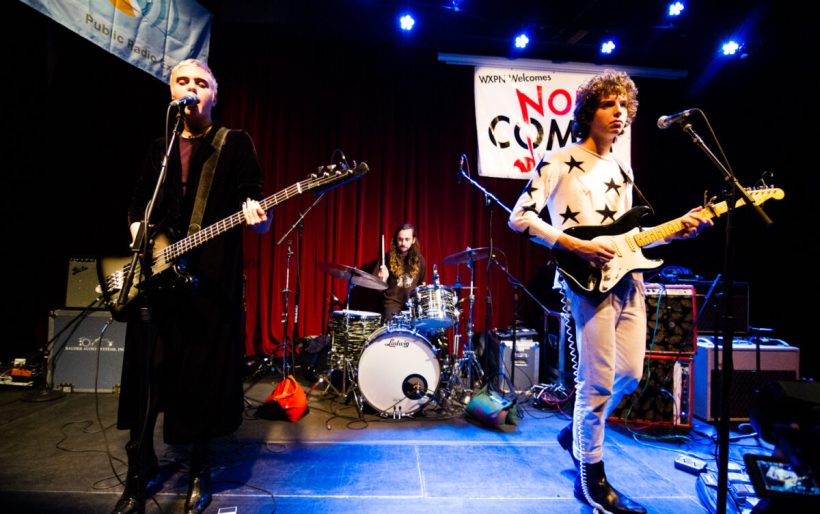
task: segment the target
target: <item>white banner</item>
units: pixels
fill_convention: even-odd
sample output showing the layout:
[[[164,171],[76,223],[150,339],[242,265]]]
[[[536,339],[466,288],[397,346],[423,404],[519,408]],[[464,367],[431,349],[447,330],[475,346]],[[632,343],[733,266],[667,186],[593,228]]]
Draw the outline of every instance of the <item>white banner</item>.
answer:
[[[187,58],[196,58],[206,62],[208,57],[211,20],[211,13],[193,0],[20,0],[35,9],[115,55],[166,82],[170,79],[170,70],[178,62]]]
[[[529,179],[535,167],[545,153],[550,152],[574,142],[570,127],[575,103],[575,93],[579,85],[592,76],[591,73],[556,71],[518,70],[507,68],[476,66],[474,77],[476,120],[478,140],[478,172],[480,176],[504,178]],[[613,148],[614,153],[626,163],[630,163],[630,128],[619,138]]]

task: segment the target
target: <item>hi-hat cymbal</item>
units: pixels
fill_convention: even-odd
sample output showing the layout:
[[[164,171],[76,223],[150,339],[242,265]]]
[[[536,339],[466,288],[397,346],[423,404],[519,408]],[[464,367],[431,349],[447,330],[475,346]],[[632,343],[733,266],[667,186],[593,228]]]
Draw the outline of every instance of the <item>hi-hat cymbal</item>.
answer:
[[[325,272],[331,275],[353,284],[359,286],[371,289],[382,290],[387,289],[387,285],[378,277],[354,267],[346,265],[332,263],[320,262],[319,267]]]
[[[449,255],[442,260],[442,264],[460,264],[472,261],[482,260],[488,258],[490,254],[488,247],[474,248],[467,247],[466,250]]]

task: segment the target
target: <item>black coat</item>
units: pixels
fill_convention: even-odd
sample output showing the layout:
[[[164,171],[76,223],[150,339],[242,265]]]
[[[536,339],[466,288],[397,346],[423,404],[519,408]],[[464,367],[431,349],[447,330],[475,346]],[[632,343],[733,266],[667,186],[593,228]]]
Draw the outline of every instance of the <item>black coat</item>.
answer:
[[[247,229],[236,227],[214,238],[184,255],[187,269],[196,279],[196,286],[165,287],[174,271],[166,272],[147,283],[163,285],[161,289],[148,288],[148,294],[134,303],[134,307],[150,304],[151,323],[143,323],[139,309],[133,308],[129,314],[118,421],[118,428],[139,428],[141,419],[140,412],[148,397],[153,398],[164,413],[164,438],[167,443],[176,444],[226,435],[235,431],[241,423],[243,407],[244,315],[242,233]],[[205,228],[240,211],[245,198],[262,199],[262,179],[252,140],[246,132],[231,131],[225,141],[216,168],[201,226]],[[178,143],[169,158],[168,173],[161,195],[151,217],[158,231],[169,234],[174,241],[186,235],[203,165],[214,150],[210,144],[217,130],[216,125],[203,139],[192,155],[187,185],[183,194]],[[129,222],[142,219],[146,204],[152,195],[165,151],[165,140],[159,139],[152,143],[129,208]],[[151,359],[151,390],[146,392],[145,363]]]

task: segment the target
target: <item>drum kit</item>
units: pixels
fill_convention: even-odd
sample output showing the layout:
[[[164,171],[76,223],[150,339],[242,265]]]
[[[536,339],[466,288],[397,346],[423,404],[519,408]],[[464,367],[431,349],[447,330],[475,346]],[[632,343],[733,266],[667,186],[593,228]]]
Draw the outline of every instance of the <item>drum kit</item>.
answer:
[[[348,302],[342,310],[332,311],[328,324],[330,343],[328,370],[320,376],[319,383],[326,383],[325,392],[332,388],[340,397],[353,399],[361,417],[364,401],[383,417],[400,418],[414,413],[431,404],[442,404],[449,401],[465,404],[469,401],[475,380],[483,379],[483,372],[472,349],[474,289],[474,263],[489,257],[488,248],[468,249],[455,253],[442,260],[443,264],[466,264],[470,270],[470,283],[468,287],[457,282],[451,286],[440,285],[435,267],[433,283],[416,287],[411,294],[406,308],[382,326],[380,313],[351,310],[349,305],[350,293],[354,285],[382,291],[388,287],[379,277],[350,266],[320,262],[319,267],[325,272],[348,283]],[[468,291],[469,316],[467,324],[467,343],[459,353],[459,319],[461,315],[459,293],[462,289]],[[452,355],[448,344],[440,344],[449,329],[454,329]],[[330,375],[341,376],[341,381],[332,381]]]

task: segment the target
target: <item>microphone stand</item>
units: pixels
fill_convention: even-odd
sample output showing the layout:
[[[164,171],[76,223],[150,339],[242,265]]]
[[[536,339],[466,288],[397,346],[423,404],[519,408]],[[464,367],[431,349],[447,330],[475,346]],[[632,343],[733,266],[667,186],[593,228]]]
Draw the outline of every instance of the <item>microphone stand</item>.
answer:
[[[281,244],[294,229],[298,229],[297,234],[295,276],[296,274],[296,281],[294,291],[294,306],[293,329],[291,343],[295,342],[298,338],[299,322],[299,311],[301,292],[301,285],[302,245],[304,228],[303,221],[312,208],[316,206],[326,193],[322,192],[317,197],[312,204],[299,215],[297,219],[281,238],[277,243],[277,246]],[[283,335],[285,345],[287,345],[287,337],[288,325],[287,327],[288,305],[287,294],[283,290],[285,311],[283,315],[284,330]],[[291,253],[289,240],[288,255],[288,266],[286,282],[289,280],[290,259]],[[287,377],[285,355],[283,355],[283,375]],[[291,351],[291,368],[295,370],[295,361],[293,353]]]
[[[718,479],[717,514],[725,514],[727,497],[728,483],[729,430],[730,418],[729,406],[731,381],[733,370],[733,356],[732,341],[734,326],[732,300],[734,283],[733,226],[733,212],[737,195],[746,200],[744,204],[752,206],[767,226],[771,226],[773,222],[765,213],[760,206],[755,204],[738,181],[731,170],[713,153],[694,130],[690,123],[685,123],[682,128],[696,146],[702,150],[722,174],[726,183],[730,185],[731,192],[727,201],[728,207],[726,215],[726,233],[724,251],[723,277],[725,281],[723,310],[720,321],[723,344],[723,367],[713,388],[720,384],[720,416],[718,430]],[[719,351],[716,344],[715,351]]]
[[[488,250],[489,260],[493,260],[493,202],[499,205],[503,208],[510,214],[512,213],[511,209],[502,202],[493,194],[473,179],[464,171],[463,166],[459,166],[459,181],[463,178],[482,192],[485,196],[485,205],[488,209],[488,227],[489,241]],[[488,342],[489,340],[491,317],[492,300],[490,283],[491,275],[492,263],[488,261],[487,268],[487,290],[486,301],[485,324],[485,337]],[[466,156],[462,154],[461,159],[462,163],[466,161]]]
[[[138,334],[135,339],[142,347],[141,355],[137,356],[143,360],[139,364],[142,368],[137,382],[138,414],[137,421],[140,426],[139,438],[137,442],[137,458],[140,463],[147,462],[146,449],[151,446],[145,444],[147,438],[153,438],[153,433],[147,433],[149,426],[148,420],[153,416],[152,407],[155,401],[153,397],[154,377],[152,371],[154,348],[157,336],[153,320],[152,306],[150,298],[150,287],[144,287],[140,294]],[[137,271],[137,264],[141,259],[140,272],[143,276],[141,282],[146,284],[151,277],[151,262],[152,258],[148,231],[151,226],[151,217],[167,175],[168,162],[178,136],[183,130],[184,110],[181,106],[178,110],[176,120],[165,152],[152,196],[146,206],[144,214],[131,248],[131,263],[122,285],[116,304],[120,306],[125,305]],[[143,465],[139,465],[139,472],[144,473]]]
[[[495,265],[499,269],[506,275],[508,280],[513,287],[514,291],[513,330],[513,334],[511,360],[511,371],[510,380],[512,385],[511,390],[517,392],[515,389],[514,375],[516,346],[517,318],[516,312],[518,301],[518,293],[519,289],[524,291],[530,298],[537,305],[541,308],[545,316],[558,316],[558,313],[551,310],[542,304],[532,292],[510,273],[508,269],[501,264],[494,256],[490,256],[490,263]]]
[[[286,278],[285,285],[282,291],[283,303],[282,321],[283,325],[283,335],[282,342],[280,346],[282,349],[282,372],[283,378],[287,377],[289,373],[287,361],[288,346],[289,303],[288,303],[290,291],[289,287],[290,273],[290,263],[293,253],[291,247],[291,240],[288,240],[288,244],[286,262]]]

